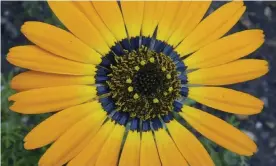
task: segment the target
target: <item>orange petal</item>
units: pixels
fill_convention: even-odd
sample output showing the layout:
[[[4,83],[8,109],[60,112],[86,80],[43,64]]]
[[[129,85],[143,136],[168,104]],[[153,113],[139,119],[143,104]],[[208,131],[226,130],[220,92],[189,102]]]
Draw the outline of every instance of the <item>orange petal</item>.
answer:
[[[125,24],[128,32],[129,37],[135,37],[140,36],[142,22],[143,18],[144,2],[142,1],[122,1],[120,2],[124,19]]]
[[[101,19],[97,12],[93,6],[92,2],[90,1],[73,1],[74,4],[78,7],[80,11],[84,13],[85,15],[90,21],[97,29],[105,40],[109,47],[115,46],[116,40],[112,33],[111,32],[104,23]]]
[[[188,164],[177,148],[171,137],[169,135],[164,129],[159,129],[158,131],[154,131],[156,140],[156,143],[158,150],[161,162],[162,162],[162,166],[170,166],[175,165],[188,166]]]
[[[53,74],[40,72],[32,71],[29,71],[22,73],[15,76],[11,81],[11,88],[17,90],[21,90],[19,91],[26,90],[42,88],[59,86],[74,85],[91,85],[95,84],[95,80],[94,76],[79,76],[67,75]]]
[[[130,165],[135,166],[139,166],[140,156],[140,132],[134,131],[129,131],[122,151],[119,163],[119,166],[128,166]]]
[[[60,137],[65,131],[69,129],[75,124],[85,117],[92,113],[93,113],[97,110],[101,110],[101,105],[96,101],[92,102],[91,102],[80,105],[74,106],[59,112],[53,115],[45,120],[30,131],[24,139],[25,143],[24,145],[25,149],[33,149],[44,146],[54,141]]]
[[[94,75],[96,70],[95,66],[91,64],[85,64],[65,59],[54,55],[39,48],[38,47],[29,45],[30,46],[19,46],[11,48],[8,54],[7,59],[10,63],[20,67],[29,69],[42,72],[51,73],[61,74],[80,75]]]
[[[170,121],[170,122],[166,124],[171,135],[176,145],[182,154],[189,164],[191,166],[214,166],[214,164],[211,158],[208,153],[198,139],[190,132],[183,126],[176,121]]]
[[[150,37],[152,36],[162,16],[163,15],[166,3],[167,2],[161,1],[145,1],[144,4],[144,14],[142,26],[142,32],[141,32],[143,36]]]
[[[256,145],[248,136],[237,129],[231,125],[216,117],[197,109],[188,106],[184,106],[181,113],[180,114],[186,121],[204,136],[231,151],[237,153],[241,155],[251,156],[257,149]]]
[[[68,163],[68,166],[81,166],[79,165],[85,166],[94,165],[98,157],[99,153],[107,138],[109,137],[113,130],[115,125],[113,122],[109,121],[108,121],[101,127],[99,131],[96,135],[82,151],[74,158]]]
[[[123,18],[117,1],[112,1],[106,2],[108,1],[103,2],[97,1],[92,1],[94,7],[101,18],[105,24],[110,30],[118,41],[120,41],[123,39],[127,38],[127,36],[126,32]]]
[[[84,149],[97,132],[101,126],[106,117],[106,113],[102,110],[100,110],[96,112],[89,115],[79,122],[74,125],[73,127],[68,130],[56,141],[52,145],[44,154],[39,161],[39,165],[63,165],[77,155],[80,151]]]
[[[163,16],[162,16],[158,25],[157,33],[157,37],[156,37],[158,40],[165,41],[167,40],[171,31],[172,31],[171,26],[175,20],[176,14],[177,16],[178,11],[180,8],[182,2],[176,1],[167,1],[165,6]]]
[[[245,7],[243,6],[243,2],[239,1],[234,1],[226,4],[221,7],[215,11],[207,17],[201,22],[198,25],[177,47],[176,50],[181,56],[184,56],[195,51],[209,43],[218,39],[221,37],[231,29],[236,23],[245,11]]]
[[[255,114],[259,113],[262,110],[263,106],[263,102],[257,98],[254,97],[248,94],[230,89],[219,87],[190,87],[188,97],[198,102],[213,108],[221,110],[226,112],[238,114],[243,114],[248,115]]]
[[[29,22],[25,22],[23,26],[22,25],[21,30],[27,38],[40,47],[56,55],[58,55],[67,59],[85,63],[89,63],[97,65],[101,62],[101,55],[94,50],[89,47],[73,35],[66,31],[46,23],[30,21]]]
[[[89,46],[94,49],[101,53],[103,55],[107,54],[110,50],[107,44],[104,40],[104,39],[94,25],[92,25],[88,18],[77,8],[72,1],[48,1],[49,6],[58,18],[72,33]]]
[[[182,5],[177,17],[173,22],[172,29],[176,28],[174,29],[176,30],[171,31],[172,35],[171,33],[168,43],[174,47],[178,45],[181,41],[187,37],[192,30],[196,27],[203,17],[207,11],[211,3],[211,1],[194,1],[188,2],[190,1],[184,1],[186,2],[182,2]]]
[[[238,59],[248,55],[249,54],[253,52],[262,45],[264,41],[264,37],[263,32],[262,30],[246,30],[244,31],[238,32],[231,35],[229,35],[211,43],[204,47],[185,59],[184,62],[188,69],[204,68],[216,66],[230,62]]]
[[[96,97],[96,87],[91,86],[79,85],[74,85],[72,86],[66,86],[46,88],[37,89],[26,91],[20,92],[9,97],[9,101],[15,101],[13,105],[9,108],[13,111],[26,114],[35,114],[56,111],[83,103],[92,99]]]
[[[141,148],[140,151],[140,166],[160,166],[161,164],[161,160],[160,162],[159,156],[155,142],[153,135],[151,131],[146,131],[148,132],[142,132]]]
[[[209,68],[205,68],[194,71],[187,74],[188,80],[189,80],[189,84],[212,85],[224,85],[238,83],[243,82],[261,77],[262,76],[268,72],[268,65],[267,61],[261,60],[238,60],[233,62],[219,66]]]
[[[125,131],[125,127],[118,124],[117,124],[114,129],[110,135],[110,136],[102,147],[101,151],[95,164],[95,166],[117,166],[117,163],[119,159],[119,155],[121,146],[123,140],[123,136]]]

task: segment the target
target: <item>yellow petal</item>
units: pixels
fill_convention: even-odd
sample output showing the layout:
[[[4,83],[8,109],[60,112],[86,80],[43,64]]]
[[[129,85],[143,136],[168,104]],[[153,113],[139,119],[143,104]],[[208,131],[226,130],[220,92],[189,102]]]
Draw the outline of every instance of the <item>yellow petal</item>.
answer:
[[[123,16],[127,30],[129,37],[135,37],[140,36],[141,27],[143,18],[144,1],[131,1],[133,2],[127,1],[122,1],[120,2],[123,15]]]
[[[87,145],[96,133],[102,124],[106,116],[105,112],[102,110],[98,110],[98,111],[91,114],[86,117],[64,133],[44,154],[39,161],[39,165],[62,165],[64,164],[74,157]]]
[[[201,2],[196,1],[192,1],[190,2],[182,2],[182,5],[178,15],[175,21],[173,21],[172,30],[174,27],[174,30],[170,32],[172,33],[168,41],[169,44],[175,47],[176,46],[196,27],[203,17],[207,11],[211,3],[211,1],[199,1]]]
[[[81,138],[81,142],[79,142],[76,146],[75,144],[73,151],[72,149],[65,155],[67,156],[63,156],[60,161],[59,161],[57,165],[63,165],[78,155],[88,144],[95,136],[98,131],[106,118],[107,118],[107,116],[104,110],[100,110],[100,112],[95,113],[95,116],[92,125],[93,125],[93,129],[86,135],[85,134],[82,140]]]
[[[26,114],[35,114],[56,111],[83,103],[96,97],[96,87],[91,86],[79,85],[75,85],[71,86],[66,86],[46,88],[37,89],[26,91],[20,92],[9,97],[9,100],[15,101],[13,105],[9,108],[13,111]]]
[[[81,12],[83,12],[90,21],[97,29],[105,40],[109,47],[111,47],[114,45],[115,45],[116,40],[112,33],[110,31],[106,26],[102,20],[101,19],[97,12],[93,6],[93,4],[89,1],[73,1],[74,4],[79,8]]]
[[[142,35],[147,37],[151,37],[153,34],[163,14],[165,7],[166,2],[162,1],[145,1],[144,4],[144,13],[142,27]]]
[[[262,45],[264,41],[264,37],[263,32],[262,30],[246,30],[244,31],[235,33],[231,35],[225,37],[213,42],[206,46],[202,48],[184,60],[185,65],[187,65],[188,69],[203,68],[216,66],[227,63],[248,55],[249,54],[253,52]]]
[[[44,146],[54,141],[59,137],[67,130],[71,128],[71,127],[82,119],[90,114],[95,112],[97,110],[101,110],[101,104],[96,101],[92,102],[90,102],[85,104],[74,106],[59,112],[53,115],[45,120],[30,131],[24,139],[25,143],[24,145],[25,149],[33,149]]]
[[[83,150],[74,158],[68,163],[68,166],[87,166],[94,165],[98,157],[100,151],[107,138],[111,135],[110,134],[114,128],[114,123],[110,121],[107,121],[99,130],[99,131],[95,136]]]
[[[248,136],[237,129],[231,125],[216,117],[197,109],[188,106],[184,106],[180,115],[192,126],[199,132],[206,137],[211,140],[231,151],[239,154],[249,156],[253,154],[257,149],[256,145]]]
[[[160,166],[161,164],[158,153],[157,148],[155,143],[154,138],[151,131],[147,131],[142,133],[141,145],[140,154],[140,166]]]
[[[188,164],[181,154],[179,150],[177,148],[175,144],[171,138],[168,134],[164,129],[159,129],[158,131],[154,131],[156,140],[156,143],[158,150],[161,162],[162,162],[162,166],[170,166],[174,165],[188,166]]]
[[[125,131],[125,127],[121,125],[117,124],[107,140],[102,147],[101,152],[100,152],[97,160],[95,166],[116,166],[119,158],[119,155],[123,137]]]
[[[32,71],[29,71],[22,73],[15,76],[11,81],[11,88],[17,90],[21,90],[19,91],[26,90],[42,88],[59,86],[74,85],[91,85],[95,84],[95,80],[94,76],[79,76],[67,75],[53,74],[40,72]]]
[[[92,3],[96,10],[99,15],[103,21],[113,34],[118,41],[120,41],[123,39],[127,38],[127,36],[123,19],[119,6],[117,1],[102,2],[98,1],[93,1]]]
[[[180,27],[182,21],[187,15],[188,10],[192,2],[190,1],[183,1],[179,4],[178,9],[179,10],[175,10],[175,14],[172,23],[171,21],[170,30],[166,33],[168,33],[168,36],[172,36],[171,35],[174,31]],[[169,38],[165,39],[168,40],[168,39]]]
[[[89,47],[74,36],[66,31],[46,23],[38,22],[25,22],[23,26],[22,25],[21,30],[27,38],[40,47],[56,55],[58,55],[67,59],[85,63],[89,63],[97,65],[101,62],[101,55],[94,50]]]
[[[197,70],[187,74],[188,79],[190,84],[212,85],[224,85],[238,83],[243,82],[254,79],[260,77],[268,72],[268,65],[267,61],[261,60],[238,60],[233,62],[219,66],[209,68],[205,68]]]
[[[220,38],[234,26],[244,12],[245,11],[245,7],[243,6],[243,2],[239,1],[234,1],[226,4],[221,7],[211,14],[198,25],[181,43],[176,49],[176,53],[177,52],[182,56],[184,56],[197,50],[201,47],[207,44]]]
[[[194,135],[190,132],[183,126],[176,121],[170,121],[170,122],[166,124],[171,135],[176,145],[189,164],[191,166],[214,166],[214,164],[211,158],[208,153],[203,146]]]
[[[110,50],[107,44],[97,29],[93,26],[89,20],[73,3],[74,2],[64,1],[48,1],[49,6],[61,22],[76,36],[85,43],[92,48],[96,50],[103,55],[107,54]]]
[[[165,6],[163,15],[158,25],[157,33],[157,37],[156,38],[162,41],[166,41],[168,39],[170,32],[171,30],[172,32],[171,26],[175,20],[175,18],[180,7],[181,6],[181,2],[179,1],[167,1]]]
[[[94,75],[96,70],[96,69],[95,65],[89,64],[85,64],[65,59],[54,55],[39,48],[38,47],[29,45],[30,46],[19,46],[11,48],[8,54],[7,59],[10,63],[20,67],[29,69],[42,72],[61,74],[82,75]]]
[[[190,87],[188,97],[197,101],[198,102],[213,108],[221,110],[226,112],[238,114],[245,114],[249,115],[258,113],[262,110],[263,106],[263,102],[260,100],[248,94],[230,89],[219,87]]]
[[[130,166],[128,165],[135,166],[139,166],[140,156],[140,132],[134,131],[129,131],[122,151],[119,163],[119,166]]]

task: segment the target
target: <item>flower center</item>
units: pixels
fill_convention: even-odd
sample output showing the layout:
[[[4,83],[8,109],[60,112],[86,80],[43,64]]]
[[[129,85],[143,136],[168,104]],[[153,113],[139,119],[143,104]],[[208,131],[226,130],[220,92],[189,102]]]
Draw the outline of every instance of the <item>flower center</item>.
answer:
[[[166,75],[157,64],[149,63],[144,66],[135,74],[133,84],[135,90],[140,94],[146,96],[153,96],[160,90],[162,90],[162,88],[164,85],[166,81]]]
[[[180,95],[181,83],[178,77],[178,73],[175,65],[171,58],[162,53],[157,53],[154,51],[148,50],[144,48],[141,48],[136,51],[125,52],[125,55],[121,56],[115,56],[115,63],[111,65],[111,73],[107,76],[111,77],[107,82],[113,100],[116,106],[116,110],[124,112],[128,112],[131,118],[138,118],[144,120],[155,118],[157,116],[167,115],[173,108],[173,103]]]

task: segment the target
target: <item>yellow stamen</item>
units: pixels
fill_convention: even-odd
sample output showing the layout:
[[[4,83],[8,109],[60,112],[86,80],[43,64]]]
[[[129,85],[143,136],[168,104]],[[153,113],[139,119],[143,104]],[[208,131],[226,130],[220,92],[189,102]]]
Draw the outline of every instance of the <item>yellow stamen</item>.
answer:
[[[139,66],[135,66],[135,70],[138,71],[140,69]]]
[[[156,98],[154,98],[153,101],[153,103],[159,103],[159,100]]]
[[[128,91],[131,92],[133,91],[133,87],[131,85],[129,88],[128,86]]]
[[[126,81],[127,84],[128,82],[128,84],[132,83],[132,81],[129,77]]]
[[[138,99],[139,97],[139,96],[136,92],[133,97],[134,99]]]
[[[146,63],[143,59],[140,63],[143,67]]]

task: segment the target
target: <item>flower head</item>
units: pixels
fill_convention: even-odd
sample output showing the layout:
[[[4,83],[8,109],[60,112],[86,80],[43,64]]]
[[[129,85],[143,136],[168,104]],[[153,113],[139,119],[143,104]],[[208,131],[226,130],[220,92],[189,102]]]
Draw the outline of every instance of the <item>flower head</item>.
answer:
[[[53,143],[39,161],[39,165],[44,166],[60,165],[79,166],[94,165],[99,166],[132,165],[143,166],[176,165],[209,166],[215,165],[206,150],[192,133],[179,123],[176,117],[181,117],[201,134],[233,152],[243,155],[249,156],[256,152],[256,145],[249,137],[217,117],[195,108],[184,104],[187,98],[193,99],[202,104],[229,113],[250,115],[259,113],[263,107],[262,101],[250,95],[219,86],[238,83],[258,78],[268,72],[267,62],[262,60],[245,59],[237,60],[256,50],[264,41],[264,36],[262,30],[246,30],[223,37],[237,22],[245,10],[244,2],[229,2],[203,19],[206,12],[211,2],[191,2],[187,1],[171,2],[145,2],[141,1],[133,2],[120,1],[102,2],[58,2],[50,1],[49,5],[59,19],[66,27],[68,31],[56,27],[42,22],[26,22],[22,27],[22,32],[35,45],[19,46],[11,49],[7,58],[10,63],[31,70],[20,74],[13,78],[11,86],[20,92],[8,98],[15,103],[9,108],[13,111],[26,114],[37,114],[49,112],[57,112],[33,129],[24,139],[26,149],[34,149]]]

